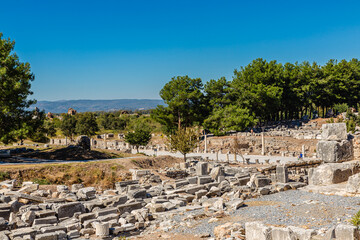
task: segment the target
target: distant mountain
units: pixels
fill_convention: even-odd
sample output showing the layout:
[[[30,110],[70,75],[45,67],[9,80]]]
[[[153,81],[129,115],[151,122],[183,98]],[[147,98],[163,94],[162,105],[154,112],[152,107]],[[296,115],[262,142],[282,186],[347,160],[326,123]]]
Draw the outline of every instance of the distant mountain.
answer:
[[[141,110],[154,109],[158,105],[162,105],[164,104],[163,100],[143,99],[116,99],[112,100],[72,100],[50,101],[39,101],[34,105],[30,109],[37,107],[41,110],[45,110],[45,112],[59,113],[63,113],[67,112],[70,107],[74,109],[78,112],[108,111],[121,110]]]

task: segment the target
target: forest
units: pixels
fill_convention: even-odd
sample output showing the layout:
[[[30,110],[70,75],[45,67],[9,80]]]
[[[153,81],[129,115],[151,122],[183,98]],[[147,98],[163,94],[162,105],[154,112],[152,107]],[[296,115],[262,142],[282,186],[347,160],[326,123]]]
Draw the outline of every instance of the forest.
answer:
[[[177,128],[196,126],[201,126],[206,130],[217,135],[225,134],[228,130],[243,131],[255,126],[264,125],[271,121],[276,121],[300,119],[305,116],[312,118],[319,115],[324,117],[328,110],[332,109],[336,112],[351,107],[358,108],[360,93],[360,63],[358,59],[336,61],[332,59],[323,65],[308,62],[280,63],[274,60],[269,61],[259,58],[244,67],[234,70],[233,80],[228,80],[223,77],[217,80],[210,80],[204,84],[200,78],[191,78],[187,76],[181,76],[175,77],[164,86],[159,94],[167,106],[158,106],[152,113],[152,117],[162,124],[165,132],[170,132]]]

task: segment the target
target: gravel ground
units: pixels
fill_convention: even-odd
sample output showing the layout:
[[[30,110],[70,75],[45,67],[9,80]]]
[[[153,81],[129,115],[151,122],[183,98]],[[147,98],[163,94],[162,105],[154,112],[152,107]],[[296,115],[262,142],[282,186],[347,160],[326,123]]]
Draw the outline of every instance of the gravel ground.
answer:
[[[186,226],[180,226],[171,231],[192,234],[213,234],[214,227],[221,225],[227,222],[235,222],[244,223],[250,221],[261,221],[266,224],[282,226],[296,226],[315,229],[328,228],[338,223],[348,221],[356,212],[360,210],[360,197],[352,197],[332,196],[306,192],[299,190],[293,190],[275,194],[263,196],[259,198],[246,200],[245,202],[246,206],[242,207],[235,211],[231,212],[229,216],[225,217],[214,223],[208,223],[208,217],[202,219],[189,221],[182,219],[191,214],[195,215],[204,213],[203,209],[194,211],[186,212],[182,215],[175,215],[172,220]]]

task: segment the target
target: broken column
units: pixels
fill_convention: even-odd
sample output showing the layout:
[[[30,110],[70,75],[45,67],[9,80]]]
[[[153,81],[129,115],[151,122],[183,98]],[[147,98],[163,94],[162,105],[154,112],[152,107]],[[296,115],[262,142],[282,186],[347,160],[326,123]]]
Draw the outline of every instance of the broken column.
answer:
[[[102,237],[106,237],[109,236],[109,223],[107,222],[105,223],[96,223],[94,224],[96,231],[96,236]]]
[[[284,165],[277,165],[276,168],[276,176],[277,182],[282,183],[287,183],[288,181],[288,168]]]
[[[262,146],[261,155],[265,155],[265,143],[264,136],[264,132],[261,133]]]

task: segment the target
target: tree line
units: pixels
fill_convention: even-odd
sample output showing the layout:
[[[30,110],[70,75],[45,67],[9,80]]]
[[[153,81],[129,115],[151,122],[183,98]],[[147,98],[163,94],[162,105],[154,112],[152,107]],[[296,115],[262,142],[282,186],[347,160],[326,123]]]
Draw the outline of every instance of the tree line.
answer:
[[[306,115],[311,117],[316,113],[322,112],[324,117],[328,109],[341,104],[357,108],[360,97],[360,63],[358,59],[353,59],[349,61],[343,60],[339,62],[335,60],[330,60],[324,65],[306,62],[300,63],[279,63],[275,60],[269,61],[259,58],[244,67],[235,70],[233,78],[230,82],[224,76],[217,80],[210,80],[204,84],[200,78],[191,78],[187,76],[180,76],[172,78],[163,88],[160,92],[160,96],[167,106],[158,106],[152,113],[152,117],[163,125],[163,130],[168,133],[173,132],[177,129],[195,126],[201,126],[205,129],[217,135],[221,135],[232,130],[241,131],[273,121],[290,120],[299,119]]]

